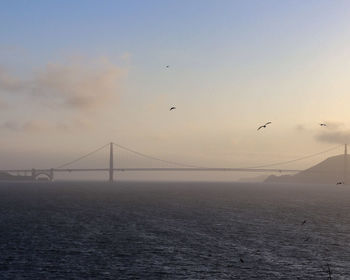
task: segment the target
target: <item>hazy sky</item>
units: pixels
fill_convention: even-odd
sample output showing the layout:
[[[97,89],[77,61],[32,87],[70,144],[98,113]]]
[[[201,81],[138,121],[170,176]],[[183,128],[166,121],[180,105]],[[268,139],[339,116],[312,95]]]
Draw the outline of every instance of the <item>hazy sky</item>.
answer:
[[[286,160],[324,150],[349,140],[350,108],[350,1],[232,1],[177,0],[143,1],[1,1],[0,18],[0,153],[0,168],[49,167],[57,165],[112,141],[142,152],[165,159],[206,166],[240,167]],[[107,151],[78,166],[107,165]],[[141,164],[120,151],[118,164],[124,165]],[[263,131],[256,131],[257,126],[267,121],[272,121],[272,125]],[[325,157],[285,167],[305,167]],[[320,122],[330,123],[329,128],[318,127]],[[176,105],[177,110],[168,112],[171,105]]]

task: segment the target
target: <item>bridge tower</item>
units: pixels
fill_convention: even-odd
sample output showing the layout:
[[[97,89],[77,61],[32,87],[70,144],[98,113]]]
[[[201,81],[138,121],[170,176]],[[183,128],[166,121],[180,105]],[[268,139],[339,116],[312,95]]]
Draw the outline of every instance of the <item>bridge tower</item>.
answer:
[[[109,181],[111,184],[114,180],[114,175],[113,158],[113,143],[110,143],[110,152],[109,169]]]
[[[52,167],[49,172],[50,181],[52,181],[50,182],[54,181],[54,171]]]
[[[36,170],[33,168],[31,172],[32,180],[35,180],[36,176]]]
[[[49,169],[34,169],[34,167],[31,171],[31,176],[33,181],[36,181],[40,175],[42,175],[46,176],[48,180],[52,182],[54,179],[54,170],[53,168]]]
[[[347,144],[345,144],[344,147],[344,169],[343,178],[344,184],[347,184],[348,182],[347,174],[348,172],[348,163],[347,148]]]

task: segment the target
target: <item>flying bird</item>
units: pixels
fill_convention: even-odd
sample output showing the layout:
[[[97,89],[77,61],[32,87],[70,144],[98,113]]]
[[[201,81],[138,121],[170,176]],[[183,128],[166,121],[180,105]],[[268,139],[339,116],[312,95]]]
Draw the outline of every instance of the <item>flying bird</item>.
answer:
[[[330,268],[330,266],[327,262],[327,272],[329,276],[328,280],[329,279],[332,279],[332,272]]]
[[[303,225],[308,221],[305,220],[300,224]]]
[[[240,262],[243,263],[244,263],[244,261],[241,257],[240,259]]]
[[[166,68],[170,68],[170,65],[166,65]]]
[[[337,182],[336,185],[340,185],[345,183],[344,182]]]
[[[177,108],[174,106],[172,107],[171,107],[169,111],[175,110]]]
[[[322,126],[326,127],[327,125],[324,123],[320,123],[320,126]]]
[[[257,130],[260,130],[262,128],[266,128],[267,126],[268,125],[272,123],[270,122],[268,122],[263,125],[260,126],[260,128],[259,126]]]

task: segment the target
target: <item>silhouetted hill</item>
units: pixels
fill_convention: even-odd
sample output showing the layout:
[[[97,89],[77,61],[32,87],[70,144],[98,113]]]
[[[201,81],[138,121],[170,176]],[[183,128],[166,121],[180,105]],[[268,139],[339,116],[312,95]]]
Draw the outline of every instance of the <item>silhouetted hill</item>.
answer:
[[[320,163],[310,168],[300,172],[294,175],[286,175],[278,176],[272,175],[267,178],[264,182],[277,182],[300,183],[311,183],[334,184],[344,180],[344,165],[345,155],[339,155],[328,158]],[[350,174],[350,155],[347,155],[347,173]],[[350,178],[350,176],[348,175],[348,181]]]

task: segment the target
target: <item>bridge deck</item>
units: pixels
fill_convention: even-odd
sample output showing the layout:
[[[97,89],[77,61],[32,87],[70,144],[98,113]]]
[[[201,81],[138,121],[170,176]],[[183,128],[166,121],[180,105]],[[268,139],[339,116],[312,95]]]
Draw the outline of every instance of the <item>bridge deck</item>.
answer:
[[[176,171],[180,172],[181,171],[201,172],[205,171],[206,172],[280,172],[278,173],[285,172],[299,172],[303,170],[291,169],[271,169],[237,168],[114,168],[113,171],[120,172],[147,172],[154,171],[152,172],[172,171]],[[101,172],[99,171],[107,172],[111,170],[108,168],[81,168],[79,169],[35,169],[36,172],[51,172],[49,171],[58,172]],[[0,170],[3,172],[10,172],[8,173],[17,172],[32,172],[32,169],[10,169],[6,170]]]

